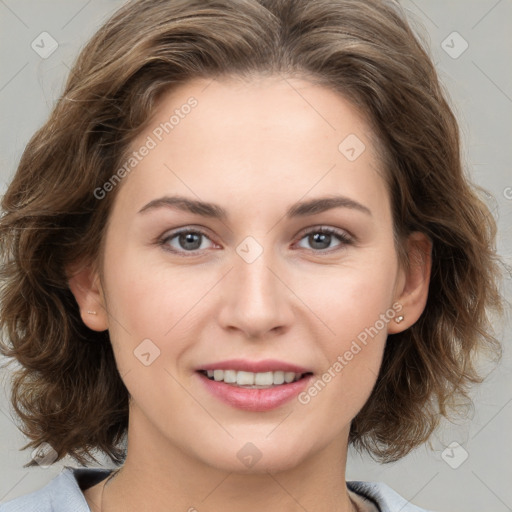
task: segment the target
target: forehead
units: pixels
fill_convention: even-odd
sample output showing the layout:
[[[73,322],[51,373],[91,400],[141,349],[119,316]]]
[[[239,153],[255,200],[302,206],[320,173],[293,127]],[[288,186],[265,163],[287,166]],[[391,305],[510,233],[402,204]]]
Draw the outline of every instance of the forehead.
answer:
[[[276,77],[263,77],[249,81],[230,78],[190,81],[161,96],[154,114],[147,127],[132,144],[131,151],[149,147],[123,185],[127,189],[123,193],[137,203],[154,199],[156,194],[173,193],[192,195],[217,202],[220,195],[242,205],[248,198],[261,205],[261,200],[292,203],[309,194],[342,193],[362,202],[382,200],[385,186],[376,150],[373,145],[374,136],[365,120],[349,102],[336,92],[303,79]]]

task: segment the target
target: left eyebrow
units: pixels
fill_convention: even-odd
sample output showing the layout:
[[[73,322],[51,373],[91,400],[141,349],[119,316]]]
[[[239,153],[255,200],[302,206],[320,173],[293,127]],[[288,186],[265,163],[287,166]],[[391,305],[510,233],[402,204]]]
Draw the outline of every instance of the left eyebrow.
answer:
[[[296,203],[287,210],[286,216],[290,218],[298,216],[304,216],[317,214],[328,210],[341,207],[358,210],[368,215],[372,216],[371,210],[362,204],[352,199],[345,196],[335,195],[337,196],[331,196],[318,198]]]
[[[226,210],[220,206],[216,204],[193,199],[182,196],[165,196],[151,201],[138,211],[140,214],[150,210],[163,207],[174,208],[207,217],[225,220],[229,217]],[[321,197],[302,202],[298,202],[290,206],[285,214],[287,218],[299,217],[312,215],[336,208],[347,208],[360,211],[368,215],[372,216],[371,210],[362,204],[348,197],[336,195],[336,196]]]

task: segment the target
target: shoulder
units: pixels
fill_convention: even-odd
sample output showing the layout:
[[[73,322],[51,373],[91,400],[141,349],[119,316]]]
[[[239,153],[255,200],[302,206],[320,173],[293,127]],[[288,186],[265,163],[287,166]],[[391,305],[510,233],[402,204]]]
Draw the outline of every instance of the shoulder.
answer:
[[[372,501],[376,504],[381,512],[429,512],[427,510],[417,507],[401,496],[390,487],[384,483],[378,482],[347,481],[347,485],[348,489],[359,495]]]
[[[112,471],[108,469],[92,468],[73,468],[66,465],[60,473],[42,488],[30,493],[14,499],[0,505],[0,512],[67,512],[71,510],[74,512],[91,512],[83,494],[82,490],[104,479]]]

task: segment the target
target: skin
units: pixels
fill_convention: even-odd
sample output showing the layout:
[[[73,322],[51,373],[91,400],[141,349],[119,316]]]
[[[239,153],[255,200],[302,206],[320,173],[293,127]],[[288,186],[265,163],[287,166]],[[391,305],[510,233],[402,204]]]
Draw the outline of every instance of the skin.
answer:
[[[297,78],[267,77],[245,81],[229,79],[190,82],[163,96],[153,119],[132,146],[138,149],[158,125],[194,95],[199,104],[123,179],[109,220],[101,276],[88,266],[71,276],[69,284],[80,306],[83,320],[92,330],[109,330],[120,374],[131,396],[126,463],[105,489],[103,511],[180,511],[195,510],[224,511],[257,510],[347,512],[354,509],[345,484],[347,443],[351,421],[367,401],[377,377],[387,336],[410,327],[420,317],[426,302],[430,272],[430,243],[423,234],[413,233],[406,245],[410,259],[416,262],[408,271],[400,266],[395,248],[389,197],[367,123],[349,102],[331,90]],[[217,400],[203,387],[194,370],[202,365],[231,358],[278,359],[306,367],[319,377],[350,347],[353,340],[399,302],[404,322],[390,321],[308,405],[294,400],[267,412],[242,411]],[[218,204],[229,212],[223,221],[167,207],[139,211],[152,200],[175,194]],[[335,194],[342,194],[368,208],[372,214],[342,206],[309,216],[287,219],[284,214],[292,203]],[[171,231],[184,227],[206,232],[191,255]],[[349,244],[333,236],[326,250],[308,236],[321,226],[336,228],[350,238]],[[337,148],[348,134],[356,134],[367,149],[351,162]],[[147,367],[132,352],[146,338],[159,348],[161,354]],[[249,264],[235,249],[249,235],[264,249],[259,257]],[[261,452],[261,459],[250,469],[240,462],[236,453],[250,441]],[[91,510],[100,510],[103,481],[84,492]]]

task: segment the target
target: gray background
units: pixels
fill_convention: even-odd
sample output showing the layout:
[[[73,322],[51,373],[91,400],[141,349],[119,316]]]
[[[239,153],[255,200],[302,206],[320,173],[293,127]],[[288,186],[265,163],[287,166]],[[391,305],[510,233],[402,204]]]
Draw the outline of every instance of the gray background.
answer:
[[[512,160],[512,43],[511,38],[512,0],[424,0],[403,0],[403,4],[416,29],[426,40],[459,120],[464,140],[464,158],[473,179],[494,195],[496,200],[492,207],[499,219],[499,251],[510,265],[512,258],[512,173],[510,167]],[[504,343],[505,352],[501,365],[491,373],[485,383],[474,388],[475,411],[471,419],[457,424],[445,423],[432,439],[432,451],[424,446],[395,464],[381,465],[351,452],[347,472],[347,480],[383,481],[419,506],[438,511],[465,512],[512,512],[512,364],[510,352],[510,314],[503,322],[496,326]],[[24,147],[32,134],[44,121],[62,90],[64,80],[77,53],[102,22],[123,2],[119,0],[55,0],[42,2],[33,0],[0,0],[0,119],[0,195],[13,174]],[[14,425],[6,395],[8,391],[8,373],[3,371],[0,398],[0,503],[39,488],[59,473],[63,465],[78,465],[68,458],[46,468],[23,469],[22,465],[30,459],[30,450],[18,451],[26,441]],[[57,51],[43,59],[30,45],[43,32],[48,32],[58,43]],[[510,301],[512,287],[509,276],[502,285]],[[454,441],[461,445],[450,451],[445,448]]]

